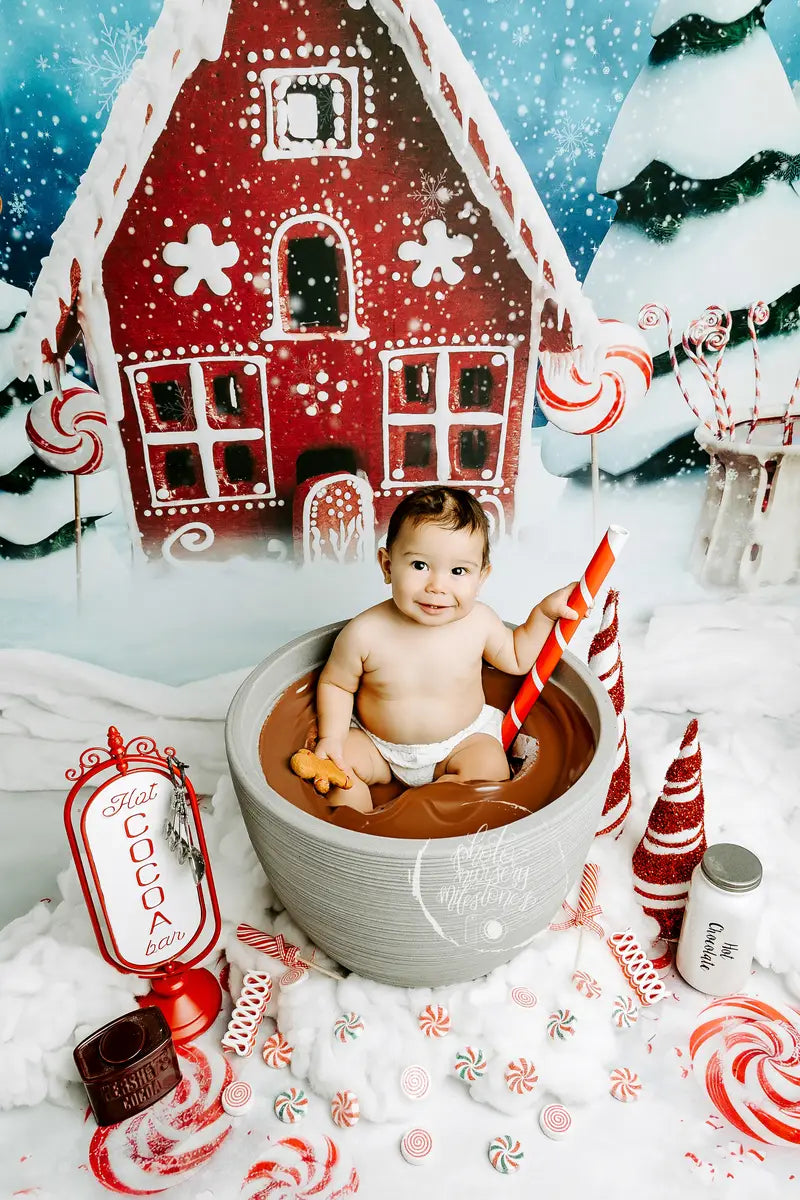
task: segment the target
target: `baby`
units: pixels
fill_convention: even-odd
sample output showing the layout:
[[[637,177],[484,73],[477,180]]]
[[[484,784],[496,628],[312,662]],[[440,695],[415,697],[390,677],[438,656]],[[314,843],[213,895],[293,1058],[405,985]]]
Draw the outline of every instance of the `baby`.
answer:
[[[385,549],[377,551],[385,582],[391,586],[392,597],[354,617],[339,634],[319,679],[317,694],[319,739],[314,753],[331,760],[351,777],[352,787],[330,789],[328,804],[350,806],[366,813],[373,809],[369,785],[389,782],[393,776],[410,787],[446,780],[508,780],[510,771],[500,737],[503,713],[484,702],[481,669],[483,659],[506,674],[525,675],[534,663],[556,619],[578,616],[567,604],[573,584],[546,596],[515,631],[508,629],[494,611],[476,599],[490,571],[487,517],[477,500],[464,489],[432,485],[409,494],[398,505],[390,518]]]

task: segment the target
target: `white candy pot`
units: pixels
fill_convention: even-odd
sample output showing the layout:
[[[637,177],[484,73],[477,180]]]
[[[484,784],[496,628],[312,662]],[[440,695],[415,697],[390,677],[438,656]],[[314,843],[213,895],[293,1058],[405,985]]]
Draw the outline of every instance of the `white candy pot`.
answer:
[[[691,562],[693,573],[706,584],[751,588],[763,584],[778,584],[790,580],[800,567],[800,445],[782,445],[783,420],[769,418],[758,423],[748,443],[749,422],[736,427],[733,438],[717,439],[701,426],[694,437],[710,456],[705,497],[695,536]]]
[[[606,690],[591,671],[567,652],[554,673],[554,682],[578,704],[588,721],[596,742],[595,755],[580,780],[544,808],[505,827],[472,835],[423,841],[376,836],[332,826],[292,805],[268,785],[259,761],[259,736],[266,717],[289,685],[325,662],[341,624],[314,630],[277,650],[250,674],[233,698],[226,720],[226,749],[233,782],[250,839],[276,895],[313,942],[342,965],[363,976],[398,986],[446,985],[475,978],[511,959],[551,922],[581,872],[598,825],[616,755],[618,722]]]

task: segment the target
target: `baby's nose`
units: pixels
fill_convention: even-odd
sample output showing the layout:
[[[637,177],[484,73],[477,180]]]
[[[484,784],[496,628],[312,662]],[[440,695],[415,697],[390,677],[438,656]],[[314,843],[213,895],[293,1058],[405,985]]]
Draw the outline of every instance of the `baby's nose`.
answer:
[[[435,574],[431,574],[428,581],[427,590],[431,592],[442,593],[446,590],[444,578]]]

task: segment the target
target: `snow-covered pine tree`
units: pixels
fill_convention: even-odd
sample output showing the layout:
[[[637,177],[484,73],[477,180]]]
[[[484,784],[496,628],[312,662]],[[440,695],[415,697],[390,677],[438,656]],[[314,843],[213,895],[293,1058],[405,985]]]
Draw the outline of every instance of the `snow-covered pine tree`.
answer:
[[[738,420],[749,417],[754,395],[754,373],[747,323],[748,305],[763,299],[770,307],[770,319],[759,331],[762,377],[762,416],[782,412],[800,365],[800,110],[765,25],[766,0],[660,0],[650,29],[655,41],[648,60],[621,107],[598,171],[597,190],[617,202],[617,213],[589,269],[584,288],[601,316],[612,316],[636,325],[641,306],[652,301],[665,305],[671,314],[677,344],[686,325],[712,303],[732,313],[732,334],[721,372]],[[696,424],[671,373],[663,325],[647,333],[655,363],[655,381],[646,399],[597,441],[601,467],[616,475],[637,466],[694,429]],[[587,464],[590,439],[564,434],[550,425],[543,436],[543,461],[550,471],[565,475]],[[712,412],[712,405],[696,369],[684,362],[683,376],[702,412]]]
[[[13,355],[16,334],[29,302],[28,292],[0,280],[0,559],[18,559],[39,557],[74,543],[73,479],[48,466],[34,454],[25,434],[25,422],[28,408],[38,394],[31,380],[24,383],[15,378]],[[116,485],[112,470],[84,477],[81,488],[82,529],[88,528],[115,506]]]

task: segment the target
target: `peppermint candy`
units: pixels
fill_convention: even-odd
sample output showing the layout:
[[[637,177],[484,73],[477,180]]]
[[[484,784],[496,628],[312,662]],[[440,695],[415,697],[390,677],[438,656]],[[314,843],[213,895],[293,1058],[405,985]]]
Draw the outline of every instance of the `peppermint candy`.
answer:
[[[262,1057],[265,1064],[269,1067],[275,1069],[281,1069],[290,1066],[293,1048],[281,1032],[277,1031],[265,1040],[262,1050]]]
[[[222,1106],[226,1113],[233,1116],[243,1115],[252,1107],[253,1095],[252,1087],[246,1081],[235,1081],[226,1086],[222,1093],[221,1100]]]
[[[428,1071],[422,1065],[414,1064],[404,1068],[400,1078],[400,1088],[408,1098],[416,1100],[424,1098],[430,1090],[431,1082]]]
[[[511,989],[510,995],[513,1002],[519,1006],[525,1008],[532,1008],[536,1006],[538,1002],[537,996],[529,989],[525,987],[515,987]]]
[[[345,1043],[357,1039],[364,1031],[364,1023],[360,1015],[354,1012],[349,1012],[339,1017],[335,1022],[333,1028],[334,1035],[340,1042]]]
[[[566,1041],[576,1033],[576,1016],[568,1009],[560,1009],[549,1015],[547,1026],[548,1035],[552,1041]]]
[[[360,1118],[360,1106],[357,1095],[353,1091],[343,1090],[337,1092],[331,1100],[331,1117],[335,1125],[344,1128],[353,1127]]]
[[[572,976],[572,982],[578,992],[588,998],[596,998],[601,996],[602,992],[601,984],[595,978],[586,972],[581,970],[576,970]]]
[[[292,1087],[276,1095],[274,1103],[274,1112],[283,1123],[296,1123],[304,1116],[308,1108],[308,1099],[302,1089]]]
[[[570,1113],[563,1105],[556,1103],[546,1105],[539,1113],[539,1124],[543,1133],[552,1140],[559,1140],[566,1136],[572,1126],[572,1118]]]
[[[427,1005],[418,1015],[419,1028],[425,1036],[438,1038],[446,1036],[450,1032],[451,1022],[447,1008],[440,1005]]]
[[[304,1139],[294,1135],[283,1140],[273,1142],[263,1151],[268,1157],[255,1163],[249,1170],[237,1195],[238,1200],[264,1200],[268,1197],[284,1197],[288,1200],[323,1200],[357,1195],[360,1181],[357,1171],[343,1159],[337,1145],[329,1138]]]
[[[520,1142],[511,1135],[507,1134],[496,1137],[490,1142],[488,1149],[488,1157],[493,1168],[500,1173],[511,1174],[518,1170],[524,1157],[524,1153]]]
[[[403,1136],[400,1143],[400,1150],[405,1160],[413,1165],[418,1165],[431,1155],[433,1147],[433,1142],[430,1134],[425,1128],[417,1127],[406,1132]]]
[[[519,1095],[524,1095],[532,1091],[538,1080],[534,1064],[525,1058],[508,1062],[504,1077],[508,1090]]]
[[[280,975],[278,982],[281,991],[286,991],[306,982],[309,972],[301,967],[297,966],[292,966]]]
[[[459,1078],[470,1083],[475,1081],[486,1073],[488,1063],[481,1048],[467,1046],[457,1053],[454,1063],[454,1069]]]
[[[183,1076],[175,1089],[146,1110],[117,1124],[96,1129],[89,1145],[89,1166],[96,1179],[109,1191],[129,1195],[137,1195],[165,1190],[180,1184],[210,1160],[229,1134],[233,1122],[222,1107],[221,1094],[234,1078],[230,1063],[216,1049],[205,1052],[191,1043],[175,1047]]]
[[[31,404],[26,417],[26,435],[37,456],[56,470],[77,475],[88,474],[100,469],[103,463],[107,433],[107,419],[98,393],[68,374],[62,381],[62,391],[45,393]]]
[[[620,994],[615,999],[612,1008],[612,1020],[616,1027],[622,1029],[631,1027],[637,1022],[639,1014],[639,1007],[631,997]]]
[[[637,1100],[642,1087],[641,1082],[637,1074],[630,1069],[625,1067],[613,1069],[609,1075],[610,1085],[610,1093],[613,1098],[622,1102],[629,1102]]]

